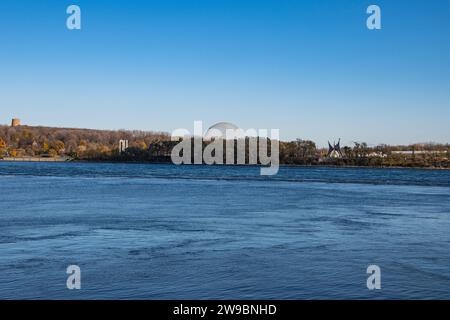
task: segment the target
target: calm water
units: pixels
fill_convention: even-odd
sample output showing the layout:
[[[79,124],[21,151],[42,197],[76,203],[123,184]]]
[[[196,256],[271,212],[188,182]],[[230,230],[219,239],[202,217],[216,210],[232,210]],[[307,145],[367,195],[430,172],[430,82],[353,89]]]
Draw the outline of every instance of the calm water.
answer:
[[[242,299],[317,299],[365,298],[450,299],[450,171],[310,168],[282,168],[276,177],[259,177],[259,168],[120,164],[0,163],[0,299],[19,298],[82,299],[86,298],[201,299],[225,298]],[[380,265],[382,273],[382,290],[369,291],[366,286],[366,267],[371,264]],[[82,273],[82,290],[66,289],[66,267],[71,264],[80,265]]]

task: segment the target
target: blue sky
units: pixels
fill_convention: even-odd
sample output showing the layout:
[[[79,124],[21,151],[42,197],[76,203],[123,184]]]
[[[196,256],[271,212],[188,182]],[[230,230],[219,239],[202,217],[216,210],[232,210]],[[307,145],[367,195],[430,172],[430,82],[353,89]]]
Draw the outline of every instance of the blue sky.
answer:
[[[232,122],[243,128],[279,128],[282,140],[299,138],[312,139],[322,146],[329,140],[341,138],[347,145],[355,140],[376,144],[380,143],[399,144],[418,142],[450,142],[450,0],[421,1],[405,0],[388,1],[332,0],[311,1],[263,0],[151,0],[147,1],[59,0],[1,0],[0,5],[0,123],[8,123],[12,117],[20,117],[25,124],[110,129],[133,129],[171,131],[177,128],[192,129],[194,120],[203,120],[206,126],[221,121]],[[66,7],[71,4],[80,5],[82,12],[82,31],[69,31],[66,27]],[[378,4],[382,11],[382,30],[372,32],[366,28],[366,8],[371,4]]]

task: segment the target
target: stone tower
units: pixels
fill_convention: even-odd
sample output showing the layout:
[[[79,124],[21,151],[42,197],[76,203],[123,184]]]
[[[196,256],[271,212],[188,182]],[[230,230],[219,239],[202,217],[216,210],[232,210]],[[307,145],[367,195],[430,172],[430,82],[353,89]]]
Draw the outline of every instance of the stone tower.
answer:
[[[21,125],[20,119],[14,118],[13,118],[11,123],[11,127],[16,127]]]

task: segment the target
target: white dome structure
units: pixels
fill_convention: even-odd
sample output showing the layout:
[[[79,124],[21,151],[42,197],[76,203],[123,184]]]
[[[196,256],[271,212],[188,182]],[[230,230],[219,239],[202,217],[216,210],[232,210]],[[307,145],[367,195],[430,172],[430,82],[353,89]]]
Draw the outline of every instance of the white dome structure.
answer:
[[[236,130],[240,128],[235,125],[231,123],[227,122],[219,122],[209,128],[206,132],[204,136],[205,141],[206,140],[210,140],[214,138],[221,137],[225,138],[227,129]]]

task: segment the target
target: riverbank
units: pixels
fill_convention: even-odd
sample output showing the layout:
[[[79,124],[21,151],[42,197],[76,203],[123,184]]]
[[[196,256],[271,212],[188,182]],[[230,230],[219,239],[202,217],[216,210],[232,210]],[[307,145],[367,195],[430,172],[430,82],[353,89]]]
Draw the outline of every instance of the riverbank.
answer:
[[[15,162],[65,162],[72,161],[73,159],[69,157],[55,157],[57,158],[49,157],[5,157],[1,159],[0,160],[0,161]]]
[[[172,164],[171,161],[138,161],[102,160],[93,160],[75,159],[68,157],[59,157],[55,158],[41,157],[7,157],[0,159],[0,162],[64,162],[87,163],[102,163],[121,164],[125,163],[134,164]],[[280,167],[300,167],[323,168],[359,168],[382,169],[417,169],[440,170],[450,170],[450,167],[422,166],[382,166],[360,165],[335,164],[327,163],[321,163],[319,164],[311,164],[307,165],[295,164],[280,164]],[[256,165],[244,164],[216,164],[212,166],[254,166]],[[198,164],[202,166],[207,164]]]

